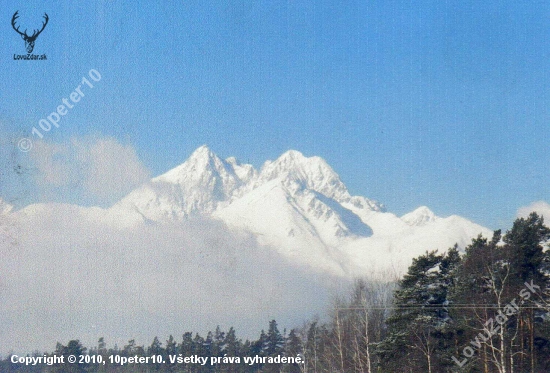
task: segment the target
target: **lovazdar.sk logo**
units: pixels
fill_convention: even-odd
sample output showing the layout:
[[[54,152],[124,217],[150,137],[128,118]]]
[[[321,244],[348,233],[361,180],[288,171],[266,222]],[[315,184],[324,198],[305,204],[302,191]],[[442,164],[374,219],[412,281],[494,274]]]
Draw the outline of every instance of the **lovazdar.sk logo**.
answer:
[[[19,11],[16,11],[12,17],[11,24],[14,30],[21,36],[25,43],[25,46],[27,53],[26,55],[20,55],[14,54],[14,60],[46,60],[47,58],[45,54],[41,55],[36,55],[32,53],[34,49],[36,40],[45,28],[48,23],[49,19],[48,15],[44,12],[44,20],[42,25],[40,29],[34,29],[31,35],[27,34],[28,28],[25,28],[25,31],[21,32],[20,27],[17,23],[19,16]]]

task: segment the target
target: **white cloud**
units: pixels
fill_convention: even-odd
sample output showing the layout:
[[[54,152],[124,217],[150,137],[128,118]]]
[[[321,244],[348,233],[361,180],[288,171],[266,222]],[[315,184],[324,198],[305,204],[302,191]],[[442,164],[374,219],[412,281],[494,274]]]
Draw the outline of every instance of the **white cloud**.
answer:
[[[282,328],[300,326],[304,320],[324,311],[330,297],[330,288],[337,282],[322,275],[314,274],[287,261],[273,250],[260,246],[250,237],[231,233],[221,223],[200,220],[171,225],[145,226],[122,230],[111,228],[99,217],[91,218],[98,210],[56,204],[38,212],[25,214],[25,210],[15,213],[17,224],[10,226],[18,231],[18,241],[14,243],[0,241],[0,319],[0,346],[4,355],[10,348],[15,351],[52,350],[57,341],[66,343],[71,339],[79,339],[88,346],[96,343],[98,338],[103,336],[111,347],[115,342],[120,346],[133,337],[141,344],[149,344],[155,335],[164,340],[172,333],[177,339],[186,331],[196,331],[203,334],[219,325],[224,329],[234,326],[241,338],[256,338],[260,330],[266,328],[269,320],[275,318]]]
[[[89,138],[87,139],[72,139],[69,143],[57,144],[41,141],[37,141],[29,155],[35,170],[34,177],[40,193],[46,200],[54,200],[64,202],[71,202],[80,198],[88,202],[103,205],[107,205],[116,201],[137,186],[148,180],[151,172],[141,163],[133,146],[121,144],[113,138]],[[63,196],[68,196],[68,200],[64,200]]]
[[[531,212],[535,212],[538,214],[543,216],[547,222],[550,222],[550,204],[544,201],[536,201],[527,206],[520,207],[517,212],[517,217],[527,217]]]
[[[10,203],[17,203],[25,199],[30,194],[30,190],[33,183],[30,174],[31,171],[28,165],[26,153],[21,152],[17,146],[19,138],[6,131],[2,133],[2,122],[0,119],[0,198]]]
[[[112,139],[100,139],[87,147],[81,146],[82,151],[79,158],[88,164],[88,170],[85,181],[86,190],[98,197],[102,199],[108,199],[115,195],[122,195],[150,178],[150,173],[139,159],[133,147],[129,145],[123,145]]]
[[[35,144],[30,155],[36,171],[35,177],[37,181],[44,185],[55,187],[61,187],[69,184],[74,174],[73,166],[67,158],[70,151],[69,146],[38,141]]]

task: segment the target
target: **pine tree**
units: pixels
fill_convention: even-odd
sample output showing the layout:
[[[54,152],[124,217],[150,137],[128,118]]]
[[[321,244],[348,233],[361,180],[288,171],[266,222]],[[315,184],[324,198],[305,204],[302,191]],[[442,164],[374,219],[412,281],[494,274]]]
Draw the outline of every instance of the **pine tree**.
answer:
[[[261,356],[267,356],[266,351],[267,337],[264,330],[262,328],[259,338],[251,344],[250,352],[252,356],[256,355]]]
[[[61,343],[57,343],[56,348],[55,355],[60,356],[64,356],[64,361],[67,362],[70,355],[76,356],[77,358],[82,355],[86,354],[87,348],[82,345],[79,340],[70,340],[67,346],[62,345]],[[61,373],[81,373],[86,372],[89,364],[81,363],[77,360],[76,364],[69,364],[67,363],[58,365],[53,368],[54,372]]]
[[[284,339],[278,329],[276,321],[274,320],[269,322],[269,326],[267,334],[265,337],[264,348],[264,356],[275,357],[283,354],[284,350]],[[262,370],[262,372],[271,373],[277,373],[281,368],[281,364],[266,364]]]
[[[448,291],[452,280],[451,271],[457,266],[460,259],[454,247],[446,256],[432,252],[428,252],[424,255],[414,259],[407,273],[399,283],[399,288],[395,293],[395,310],[392,316],[387,321],[389,330],[386,339],[378,346],[383,366],[391,371],[403,371],[404,366],[412,372],[437,372],[440,360],[440,354],[448,348],[447,324],[450,320],[446,306],[448,299]]]
[[[544,225],[544,219],[533,212],[526,218],[520,218],[515,221],[511,230],[507,231],[503,239],[506,244],[505,248],[509,257],[512,268],[512,276],[521,284],[532,280],[537,283],[546,285],[549,280],[548,276],[541,271],[543,267],[543,263],[545,256],[542,244],[550,239],[550,229]]]
[[[292,329],[289,334],[286,340],[285,347],[285,356],[296,358],[299,355],[303,357],[303,353],[302,344],[297,332],[296,329]],[[301,371],[299,364],[289,364],[286,368],[285,373],[300,373]]]
[[[107,352],[106,344],[104,338],[105,337],[100,337],[98,341],[98,350],[97,350],[99,354],[105,355]]]
[[[544,219],[533,212],[526,218],[520,218],[515,221],[511,230],[507,231],[503,239],[505,243],[504,250],[511,268],[511,290],[515,295],[524,288],[526,283],[539,287],[540,291],[530,294],[529,299],[525,299],[522,309],[511,319],[510,332],[512,341],[510,349],[525,347],[524,353],[518,359],[510,361],[510,365],[517,363],[522,370],[539,371],[541,366],[550,366],[547,359],[537,357],[546,355],[550,349],[550,323],[548,319],[549,312],[542,307],[550,297],[544,292],[550,288],[550,278],[546,260],[548,253],[544,252],[543,244],[547,244],[550,237],[550,229],[544,225]]]
[[[195,352],[194,340],[191,332],[185,332],[182,337],[182,341],[178,348],[179,352],[184,358],[192,356]],[[185,365],[183,372],[187,373],[194,372],[195,368],[191,365]]]
[[[193,341],[193,353],[191,354],[197,355],[202,357],[208,354],[208,351],[206,351],[205,346],[205,339],[198,334],[200,333],[196,333],[194,338]],[[209,371],[211,367],[210,365],[206,366],[202,366],[192,365],[192,372],[208,372],[208,369]]]
[[[202,348],[201,350],[204,355],[201,357],[207,357],[209,360],[213,356],[219,356],[220,352],[216,343],[215,343],[213,334],[210,330],[202,343]],[[216,366],[208,365],[207,366],[203,366],[199,368],[199,372],[213,372],[218,371]]]
[[[276,356],[282,354],[283,350],[284,343],[284,339],[278,329],[276,320],[273,320],[269,322],[269,327],[266,340],[266,356]]]
[[[267,336],[264,330],[262,329],[258,340],[251,342],[248,351],[248,356],[253,357],[257,355],[258,356],[262,357],[266,356]],[[263,364],[258,364],[249,367],[251,372],[261,371],[263,367]]]
[[[225,352],[227,356],[234,357],[241,357],[241,342],[237,338],[235,331],[233,327],[231,327],[225,336],[224,344],[225,346]],[[240,371],[239,366],[235,364],[229,364],[223,367],[223,372],[232,373],[236,373]]]
[[[175,363],[170,363],[170,360],[168,359],[168,355],[177,355],[177,344],[173,336],[171,334],[166,342],[165,355],[166,367],[166,371],[169,372],[175,372],[177,369],[177,364]]]
[[[465,364],[464,369],[475,369],[480,366],[477,362],[478,356],[469,357],[465,362],[461,356],[462,349],[469,346],[470,341],[478,335],[480,326],[490,317],[491,309],[482,306],[493,304],[494,300],[492,289],[499,272],[503,268],[496,264],[501,262],[497,246],[501,237],[500,231],[495,231],[491,242],[480,235],[465,249],[465,254],[460,265],[454,272],[454,278],[449,297],[450,316],[453,321],[452,325],[453,333],[453,347],[446,356],[446,360],[451,362],[453,358]],[[486,356],[488,352],[488,345],[484,345],[479,354]]]
[[[147,356],[154,356],[152,355],[160,356],[164,359],[166,359],[166,356],[165,351],[162,347],[162,343],[159,341],[158,337],[155,337],[151,345],[147,349]],[[153,370],[157,371],[160,370],[162,365],[157,360],[152,366]]]
[[[215,330],[213,337],[213,345],[214,347],[213,352],[213,356],[223,356],[225,353],[225,332],[222,332],[220,326],[218,325]]]

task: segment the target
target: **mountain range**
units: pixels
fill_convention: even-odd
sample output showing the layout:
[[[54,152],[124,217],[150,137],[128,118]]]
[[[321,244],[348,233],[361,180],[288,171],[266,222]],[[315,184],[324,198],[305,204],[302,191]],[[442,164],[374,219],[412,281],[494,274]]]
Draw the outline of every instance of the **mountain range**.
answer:
[[[46,219],[50,213],[65,214],[85,222],[101,223],[119,229],[149,225],[161,225],[175,222],[209,220],[221,222],[234,232],[251,236],[267,249],[275,251],[293,263],[318,271],[346,277],[364,276],[370,273],[391,270],[402,273],[414,258],[428,250],[444,250],[456,244],[464,248],[476,235],[490,236],[490,230],[459,216],[438,217],[428,207],[422,206],[400,217],[390,212],[379,202],[360,196],[352,196],[336,172],[321,157],[307,157],[295,150],[289,150],[273,161],[266,161],[260,169],[255,169],[252,165],[239,163],[234,157],[222,159],[206,146],[201,146],[182,164],[140,186],[108,209],[47,203],[30,205],[14,213],[10,205],[0,200],[0,214],[18,219]]]

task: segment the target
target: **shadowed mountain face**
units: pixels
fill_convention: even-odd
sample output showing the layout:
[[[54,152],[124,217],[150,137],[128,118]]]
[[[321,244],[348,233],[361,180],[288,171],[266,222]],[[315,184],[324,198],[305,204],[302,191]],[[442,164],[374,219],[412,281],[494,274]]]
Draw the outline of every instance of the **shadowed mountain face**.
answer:
[[[372,229],[366,224],[354,213],[350,210],[345,208],[336,201],[321,194],[315,193],[317,198],[338,215],[340,219],[348,229],[350,234],[358,236],[368,237],[373,234]]]

